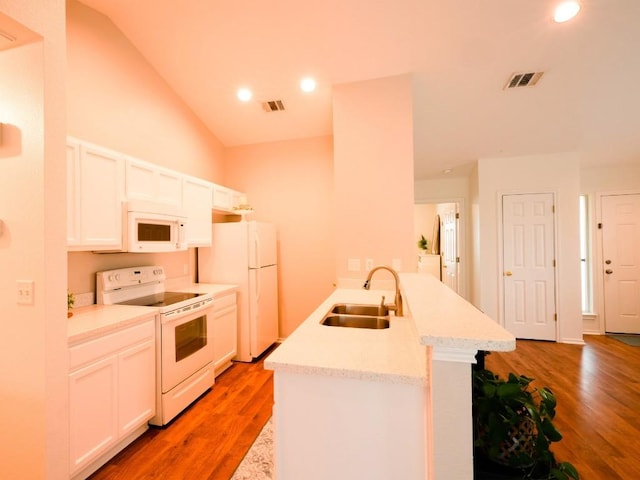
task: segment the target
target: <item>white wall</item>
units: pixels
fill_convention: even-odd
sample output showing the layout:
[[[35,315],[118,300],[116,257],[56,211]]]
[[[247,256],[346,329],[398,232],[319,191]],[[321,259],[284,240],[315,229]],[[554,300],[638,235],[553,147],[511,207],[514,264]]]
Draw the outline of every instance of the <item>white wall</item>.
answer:
[[[517,157],[480,159],[478,165],[480,248],[479,268],[482,273],[480,288],[480,308],[488,315],[503,324],[499,302],[501,285],[499,232],[501,194],[510,193],[554,193],[556,201],[556,237],[557,285],[558,341],[570,343],[582,343],[582,331],[579,237],[579,204],[580,184],[579,157],[572,153],[547,154]]]
[[[0,241],[0,308],[2,312],[2,331],[0,337],[0,399],[0,479],[62,479],[68,477],[68,424],[66,299],[65,201],[66,166],[64,145],[65,131],[65,76],[64,0],[0,0],[0,15],[5,14],[41,35],[44,40],[0,53],[0,122],[6,124],[0,151],[0,218],[4,223]],[[34,281],[34,304],[17,305],[17,280]]]

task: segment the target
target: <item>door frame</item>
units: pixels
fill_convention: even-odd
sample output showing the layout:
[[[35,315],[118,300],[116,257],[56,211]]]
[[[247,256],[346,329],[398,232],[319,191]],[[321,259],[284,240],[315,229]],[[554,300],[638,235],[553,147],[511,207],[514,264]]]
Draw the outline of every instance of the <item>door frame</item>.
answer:
[[[498,213],[497,230],[498,268],[497,272],[498,288],[498,320],[500,325],[505,329],[506,321],[505,315],[504,274],[499,272],[504,272],[504,239],[503,224],[504,220],[503,203],[503,197],[507,195],[527,195],[548,194],[552,194],[554,208],[553,223],[554,233],[553,237],[554,255],[556,263],[553,274],[554,282],[554,307],[557,317],[555,328],[555,342],[558,342],[559,337],[561,317],[558,313],[559,309],[558,258],[559,247],[558,242],[558,226],[557,222],[558,216],[558,190],[536,191],[531,191],[527,190],[521,191],[505,190],[497,192],[496,205]]]
[[[602,229],[598,228],[598,224],[602,222],[602,197],[606,196],[629,195],[640,195],[640,189],[605,191],[595,192],[595,213],[593,225],[592,239],[596,238],[592,249],[593,255],[592,261],[593,266],[592,270],[594,310],[598,320],[598,329],[600,334],[604,335],[606,331],[606,322],[604,309],[605,305],[604,294],[604,275],[602,267],[603,261],[603,236]]]
[[[466,249],[466,210],[465,199],[462,197],[422,197],[414,199],[414,204],[431,204],[456,203],[458,206],[459,219],[457,237],[457,243],[458,255],[460,258],[458,274],[459,275],[458,290],[457,294],[469,301],[467,294],[468,290],[467,285],[467,273],[468,269],[467,264],[470,258]]]

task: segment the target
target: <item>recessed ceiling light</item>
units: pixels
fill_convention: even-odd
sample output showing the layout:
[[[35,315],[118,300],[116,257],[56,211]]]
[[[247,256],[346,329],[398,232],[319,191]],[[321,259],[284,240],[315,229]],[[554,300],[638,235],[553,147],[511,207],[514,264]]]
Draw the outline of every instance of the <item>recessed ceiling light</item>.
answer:
[[[449,168],[442,170],[442,173],[446,175],[451,173],[452,171],[453,170]]]
[[[300,86],[301,90],[305,92],[311,92],[315,90],[316,86],[316,82],[313,78],[309,77],[308,77],[301,79]]]
[[[237,96],[240,101],[244,102],[248,102],[252,97],[252,91],[247,88],[239,88],[237,92]]]
[[[570,20],[575,17],[580,10],[581,7],[578,1],[567,1],[558,5],[555,10],[554,15],[554,21],[558,23],[562,23]]]

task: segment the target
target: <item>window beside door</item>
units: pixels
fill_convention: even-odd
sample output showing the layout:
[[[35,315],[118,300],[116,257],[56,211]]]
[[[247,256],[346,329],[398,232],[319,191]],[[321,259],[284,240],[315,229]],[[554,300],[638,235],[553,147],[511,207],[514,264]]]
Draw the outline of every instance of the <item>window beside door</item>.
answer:
[[[579,204],[580,220],[580,248],[581,270],[581,308],[583,314],[591,314],[593,311],[593,289],[592,262],[591,227],[589,197],[586,195],[581,195]]]

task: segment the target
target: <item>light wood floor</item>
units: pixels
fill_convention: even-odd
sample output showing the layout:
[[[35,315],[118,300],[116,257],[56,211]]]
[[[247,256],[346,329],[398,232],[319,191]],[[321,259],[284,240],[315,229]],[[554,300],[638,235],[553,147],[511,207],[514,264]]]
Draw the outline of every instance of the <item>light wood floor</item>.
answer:
[[[577,467],[583,480],[640,479],[640,347],[631,347],[609,337],[585,336],[586,346],[526,341],[518,341],[516,352],[490,354],[486,360],[486,367],[504,376],[510,371],[536,378],[536,384],[549,386],[558,397],[556,424],[565,437],[552,447],[558,459],[569,461]],[[228,480],[271,414],[273,402],[272,372],[263,369],[262,359],[251,364],[237,363],[217,379],[214,388],[180,416],[166,429],[152,428],[95,474],[91,479],[128,480],[142,479],[199,480]]]

